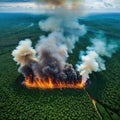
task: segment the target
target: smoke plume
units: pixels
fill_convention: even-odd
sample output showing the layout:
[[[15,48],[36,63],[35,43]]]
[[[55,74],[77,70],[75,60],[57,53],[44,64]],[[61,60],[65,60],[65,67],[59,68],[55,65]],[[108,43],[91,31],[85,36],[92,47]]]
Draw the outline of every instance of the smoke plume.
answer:
[[[78,7],[74,8],[74,10],[72,6],[71,9],[66,8],[66,2],[67,2],[72,5],[78,1],[74,2],[76,1],[57,0],[46,0],[42,1],[40,0],[37,2],[41,3],[45,2],[45,4],[55,5],[55,9],[52,10],[52,14],[49,14],[49,17],[45,20],[40,21],[39,24],[40,29],[46,32],[50,32],[48,36],[41,36],[34,50],[32,46],[31,47],[32,41],[27,39],[23,41],[20,41],[18,46],[12,53],[13,57],[14,55],[14,60],[19,64],[20,64],[19,72],[20,72],[24,75],[26,79],[30,76],[31,81],[35,81],[38,79],[42,79],[42,81],[49,80],[50,77],[54,83],[58,83],[59,81],[66,84],[76,84],[81,81],[81,77],[78,71],[75,70],[71,64],[67,63],[66,62],[68,55],[68,53],[72,52],[76,42],[78,41],[81,36],[85,35],[87,31],[85,25],[80,25],[79,22],[78,17],[80,17],[81,13],[79,8]]]
[[[70,2],[70,0],[40,0],[37,2],[41,3],[44,2],[49,5],[54,5],[55,7],[56,8],[52,9],[52,13],[51,15],[50,13],[48,18],[40,21],[39,26],[41,30],[50,33],[46,36],[40,36],[39,40],[35,48],[32,47],[32,43],[30,39],[27,39],[20,41],[18,47],[17,46],[15,50],[13,50],[12,54],[14,57],[14,61],[15,61],[20,65],[19,72],[23,74],[25,78],[24,84],[29,87],[50,88],[59,88],[63,87],[68,88],[81,88],[85,87],[86,82],[89,77],[89,76],[93,71],[97,72],[98,71],[105,70],[105,61],[103,58],[104,56],[109,57],[111,57],[113,53],[117,50],[118,46],[117,44],[112,41],[106,39],[103,35],[104,34],[99,34],[98,36],[93,39],[89,39],[92,45],[86,48],[87,50],[84,54],[80,53],[80,57],[81,61],[75,66],[77,66],[77,70],[75,70],[73,66],[70,64],[66,62],[68,57],[69,57],[69,53],[71,53],[75,46],[75,43],[79,41],[81,36],[85,35],[87,33],[87,29],[85,25],[84,24],[80,25],[79,23],[79,19],[78,18],[82,15],[83,11],[81,10],[80,6],[73,7],[76,3],[77,5],[82,1],[74,1],[74,0]]]
[[[55,82],[59,81],[57,80],[63,81],[69,83],[76,82],[80,80],[80,77],[79,72],[78,72],[74,70],[72,65],[65,63],[65,58],[67,53],[64,52],[67,52],[63,50],[67,49],[63,46],[58,47],[60,48],[55,48],[57,47],[54,42],[50,41],[50,42],[54,43],[54,44],[46,44],[46,40],[49,43],[49,39],[52,40],[49,38],[48,38],[45,40],[43,39],[40,41],[36,47],[36,50],[33,49],[31,45],[31,41],[28,39],[19,42],[19,46],[12,52],[13,57],[14,55],[14,60],[19,64],[21,65],[19,69],[19,73],[20,71],[25,77],[32,76],[32,81],[38,77],[42,78],[44,80],[48,79],[48,77],[51,77],[54,81]],[[51,47],[52,47],[56,50],[51,49]],[[36,58],[36,52],[38,55]],[[64,63],[60,62],[63,61],[64,61]],[[37,52],[38,51],[39,51],[41,52]],[[54,45],[52,46],[50,45]]]
[[[116,51],[119,47],[118,43],[115,42],[111,40],[107,40],[103,34],[98,34],[100,35],[96,35],[98,36],[92,39],[90,39],[90,41],[92,44],[91,46],[87,47],[87,51],[83,53],[82,51],[80,54],[80,56],[81,62],[80,62],[75,66],[77,66],[77,70],[81,73],[79,74],[82,75],[82,81],[83,79],[86,83],[87,79],[89,79],[89,73],[90,75],[93,71],[95,72],[99,71],[106,70],[105,63],[105,59],[104,61],[103,57],[112,57],[112,54],[116,52]]]

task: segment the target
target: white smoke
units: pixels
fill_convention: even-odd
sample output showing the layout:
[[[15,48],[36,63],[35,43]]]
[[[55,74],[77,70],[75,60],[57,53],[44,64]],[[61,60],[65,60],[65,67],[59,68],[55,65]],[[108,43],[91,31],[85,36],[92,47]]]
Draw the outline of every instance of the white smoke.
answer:
[[[88,78],[89,78],[89,74],[91,74],[94,70],[95,72],[98,71],[99,66],[97,61],[98,55],[95,51],[90,51],[86,54],[88,55],[82,56],[81,55],[82,64],[81,65],[77,65],[77,70],[80,71],[80,75],[82,75],[82,79],[85,83]]]
[[[27,39],[20,41],[18,47],[17,46],[15,50],[13,50],[12,54],[14,57],[14,61],[16,61],[18,65],[19,64],[22,66],[28,63],[28,60],[32,59],[36,61],[37,61],[36,56],[35,58],[36,52],[31,45],[32,45],[32,43],[30,39]]]
[[[45,21],[41,21],[40,20],[39,25],[42,30],[47,32],[48,31],[57,31],[61,28],[58,27],[61,25],[59,25],[61,21],[55,18],[49,17],[51,18],[49,18]]]
[[[92,50],[92,49],[96,51],[100,56],[104,56],[111,57],[114,52],[116,52],[116,51],[118,47],[118,45],[115,41],[114,39],[114,41],[112,40],[107,41],[107,40],[104,35],[105,34],[101,33],[95,38],[90,40],[93,45],[91,47],[87,47],[88,50]]]
[[[89,80],[89,74],[91,74],[94,70],[94,72],[101,71],[106,69],[105,64],[105,59],[104,61],[103,57],[112,57],[112,54],[115,53],[119,46],[116,42],[110,41],[112,40],[107,41],[107,39],[100,34],[99,36],[95,38],[90,40],[92,44],[91,46],[87,47],[86,55],[82,54],[80,54],[81,62],[82,60],[81,64],[77,64],[76,67],[77,65],[77,70],[79,71],[82,76],[82,79],[85,83],[87,80],[88,78]]]

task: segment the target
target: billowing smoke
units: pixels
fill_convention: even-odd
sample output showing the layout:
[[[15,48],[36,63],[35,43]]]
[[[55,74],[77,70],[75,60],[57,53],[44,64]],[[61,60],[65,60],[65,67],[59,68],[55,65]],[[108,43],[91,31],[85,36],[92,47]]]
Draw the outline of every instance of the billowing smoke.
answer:
[[[50,32],[48,36],[41,36],[39,41],[34,50],[33,48],[32,48],[30,40],[20,41],[19,45],[18,46],[12,53],[13,57],[14,55],[14,60],[19,64],[20,64],[19,72],[21,72],[25,77],[32,76],[32,81],[36,80],[36,78],[42,78],[42,80],[46,80],[50,77],[56,83],[59,81],[64,81],[64,83],[75,83],[80,82],[81,78],[79,72],[75,70],[71,64],[66,63],[67,57],[68,57],[68,53],[72,52],[76,42],[80,39],[81,36],[85,35],[87,31],[85,25],[80,25],[79,22],[78,17],[80,16],[81,12],[77,11],[78,9],[79,8],[73,9],[68,9],[64,6],[63,5],[68,1],[64,0],[46,0],[42,1],[39,1],[40,3],[43,2],[50,4],[54,4],[56,7],[49,16],[46,20],[43,20],[39,22],[40,29],[46,32]],[[74,3],[71,0],[72,4]]]
[[[13,51],[12,54],[14,57],[14,61],[16,61],[18,65],[19,63],[21,66],[25,66],[24,65],[29,63],[29,59],[30,61],[31,59],[35,61],[37,61],[35,57],[36,51],[31,47],[32,43],[30,39],[25,39],[23,42],[23,40],[19,42],[19,43],[18,47],[15,48],[17,49]]]
[[[31,41],[28,39],[19,42],[19,46],[12,52],[13,57],[14,55],[14,60],[19,64],[21,65],[19,69],[19,73],[20,71],[25,77],[32,76],[32,81],[38,77],[42,78],[44,80],[48,79],[48,77],[50,77],[55,81],[53,82],[58,82],[58,80],[63,81],[67,83],[73,83],[73,80],[76,84],[76,82],[80,81],[80,77],[79,72],[78,72],[74,70],[72,65],[70,64],[65,63],[65,59],[67,54],[66,51],[66,47],[65,47],[61,45],[57,47],[57,43],[53,43],[55,42],[53,38],[53,42],[48,40],[52,40],[51,37],[46,38],[48,39],[42,39],[38,44],[36,47],[36,49],[37,50],[33,49],[31,45]],[[36,51],[37,51],[38,56],[36,58]],[[49,42],[52,42],[50,45]],[[51,47],[53,48],[55,49],[51,49]],[[61,62],[63,61],[64,63]]]
[[[82,81],[83,79],[85,83],[89,77],[89,73],[90,75],[93,71],[95,72],[99,71],[106,70],[105,63],[105,59],[104,61],[103,57],[111,57],[113,53],[115,53],[118,48],[119,48],[119,44],[111,40],[107,40],[103,35],[102,33],[98,35],[94,38],[89,40],[92,44],[91,46],[87,47],[87,51],[85,52],[80,52],[80,56],[81,62],[80,62],[75,66],[77,66],[77,70],[81,73],[79,74],[82,75]]]
[[[50,13],[48,18],[39,22],[39,26],[41,30],[50,33],[46,36],[40,36],[40,38],[37,44],[34,49],[32,46],[32,44],[31,40],[27,39],[20,41],[18,46],[12,53],[13,57],[14,55],[14,60],[19,64],[20,64],[19,72],[21,72],[25,77],[25,81],[26,83],[28,77],[30,77],[30,83],[33,82],[32,87],[37,84],[35,83],[38,79],[43,82],[47,80],[52,79],[52,85],[50,81],[50,86],[54,86],[53,85],[53,83],[59,84],[61,87],[61,83],[64,83],[63,87],[67,87],[67,85],[71,84],[70,88],[71,87],[73,87],[78,88],[82,86],[76,83],[83,83],[85,84],[90,75],[93,71],[97,72],[98,71],[105,70],[105,62],[102,57],[106,56],[107,57],[111,57],[112,53],[113,53],[117,50],[118,46],[112,41],[108,41],[105,37],[100,34],[96,38],[92,39],[90,39],[92,45],[88,47],[87,46],[87,51],[81,54],[80,52],[80,56],[81,62],[80,62],[75,66],[77,66],[77,70],[74,69],[72,65],[66,62],[68,57],[69,57],[69,53],[71,53],[75,46],[75,43],[79,41],[83,35],[87,34],[87,29],[85,25],[80,25],[79,23],[79,19],[78,19],[82,14],[81,15],[82,11],[77,5],[74,9],[73,4],[77,3],[77,4],[81,1],[71,1],[72,4],[69,10],[66,6],[67,3],[67,6],[71,5],[69,0],[39,0],[40,3],[43,2],[54,5],[56,7],[52,10],[52,14],[51,15]],[[38,83],[38,86],[43,87],[43,83]],[[77,87],[75,85],[77,84]]]

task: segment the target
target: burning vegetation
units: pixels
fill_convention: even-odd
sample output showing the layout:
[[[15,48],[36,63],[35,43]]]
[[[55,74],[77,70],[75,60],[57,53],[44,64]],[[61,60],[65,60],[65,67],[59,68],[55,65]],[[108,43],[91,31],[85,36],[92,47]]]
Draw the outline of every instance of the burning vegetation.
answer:
[[[86,29],[84,25],[80,25],[77,19],[79,12],[76,12],[79,8],[69,10],[62,4],[66,2],[64,1],[58,0],[60,1],[52,0],[54,1],[46,0],[46,4],[53,4],[57,7],[53,10],[53,14],[50,14],[50,17],[43,21],[40,21],[39,24],[40,28],[44,31],[49,32],[51,33],[47,36],[41,36],[39,41],[34,50],[32,47],[32,43],[31,40],[27,39],[23,41],[20,41],[19,46],[12,53],[13,57],[14,55],[14,60],[19,64],[20,64],[19,72],[20,72],[24,75],[25,79],[23,83],[26,87],[35,88],[45,89],[50,88],[48,89],[55,88],[81,88],[85,87],[85,83],[82,80],[79,71],[75,70],[72,65],[66,62],[68,55],[68,53],[71,53],[73,48],[74,48],[75,43],[80,39],[78,38],[86,34]],[[70,15],[73,14],[72,16]]]
[[[19,69],[20,72],[25,76],[25,80],[23,83],[26,87],[33,88],[47,89],[60,88],[81,88],[85,87],[85,83],[81,80],[81,77],[78,71],[75,70],[71,64],[65,63],[61,63],[60,59],[53,57],[50,51],[42,51],[42,54],[40,58],[35,58],[35,51],[31,46],[31,41],[28,39],[24,40],[26,41],[21,41],[19,44],[19,45],[16,50],[14,50],[12,54],[15,56],[17,56],[13,59],[19,63],[17,64],[21,64],[21,66]]]

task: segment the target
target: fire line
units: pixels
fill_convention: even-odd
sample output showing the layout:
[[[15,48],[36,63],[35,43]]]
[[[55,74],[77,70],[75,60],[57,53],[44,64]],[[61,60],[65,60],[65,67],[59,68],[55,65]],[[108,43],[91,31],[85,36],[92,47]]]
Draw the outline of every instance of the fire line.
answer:
[[[80,81],[76,83],[72,82],[73,83],[62,82],[58,80],[57,82],[54,82],[49,76],[47,80],[43,80],[40,78],[36,78],[36,79],[32,81],[32,79],[30,75],[29,77],[27,77],[23,83],[23,85],[24,85],[29,88],[33,88],[46,89],[54,89],[59,88],[60,89],[64,88],[68,88],[83,89],[85,87],[85,83],[84,82],[80,80]]]

